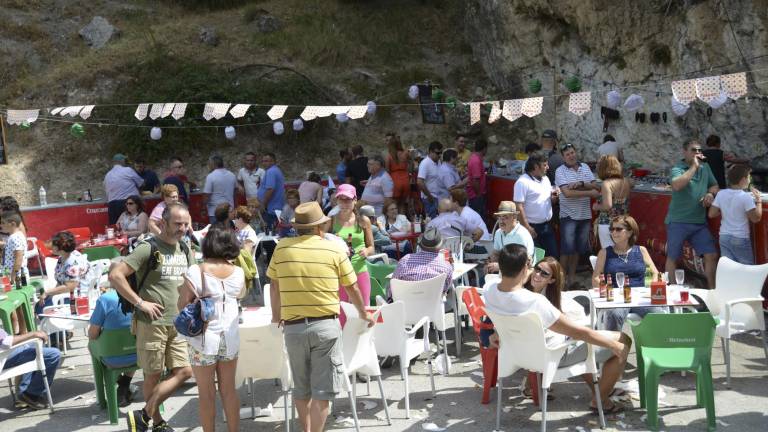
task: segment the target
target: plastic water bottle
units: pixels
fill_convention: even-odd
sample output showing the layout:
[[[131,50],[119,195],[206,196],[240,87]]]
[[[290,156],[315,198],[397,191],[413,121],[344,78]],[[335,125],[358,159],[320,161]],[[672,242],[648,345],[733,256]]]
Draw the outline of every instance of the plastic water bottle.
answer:
[[[45,188],[42,185],[39,189],[39,201],[41,206],[43,206],[47,205],[47,197]]]

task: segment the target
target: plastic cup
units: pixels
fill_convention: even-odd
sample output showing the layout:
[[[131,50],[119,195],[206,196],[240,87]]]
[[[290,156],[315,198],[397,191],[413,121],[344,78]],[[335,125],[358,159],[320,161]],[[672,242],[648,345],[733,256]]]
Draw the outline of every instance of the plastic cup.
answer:
[[[689,301],[689,292],[688,288],[684,287],[683,286],[680,290],[680,301],[683,303],[688,303]]]

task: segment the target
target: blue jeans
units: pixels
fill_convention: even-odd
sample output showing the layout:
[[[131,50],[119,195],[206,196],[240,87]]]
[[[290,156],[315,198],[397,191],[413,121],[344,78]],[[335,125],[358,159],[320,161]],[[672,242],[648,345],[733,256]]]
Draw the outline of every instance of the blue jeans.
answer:
[[[433,202],[431,202],[427,199],[426,198],[422,198],[423,206],[427,217],[434,218],[438,215],[437,206],[438,200],[436,197]]]
[[[664,313],[668,310],[664,307],[637,307],[635,308],[613,308],[606,311],[604,317],[605,329],[611,331],[621,331],[626,317],[629,313],[633,313],[643,317],[650,313]]]
[[[755,265],[754,256],[752,248],[751,239],[747,238],[742,238],[724,234],[721,234],[719,239],[721,255],[729,258],[738,263],[749,265]]]
[[[545,250],[545,256],[551,256],[555,258],[559,258],[555,233],[551,225],[551,221],[540,223],[530,223],[529,225],[534,228],[537,235],[534,241],[534,245]]]
[[[22,392],[37,397],[45,395],[45,388],[42,379],[42,375],[39,371],[23,374],[19,387]],[[5,363],[3,369],[9,369],[30,361],[34,361],[36,357],[36,351],[34,347],[28,345],[23,347],[15,349],[11,354]],[[55,374],[60,362],[61,354],[59,349],[43,347],[43,359],[46,370],[46,376],[49,386],[52,385]]]
[[[586,254],[590,251],[589,236],[591,222],[589,219],[581,220],[575,220],[568,217],[561,217],[560,222],[561,251],[562,255],[581,255]]]

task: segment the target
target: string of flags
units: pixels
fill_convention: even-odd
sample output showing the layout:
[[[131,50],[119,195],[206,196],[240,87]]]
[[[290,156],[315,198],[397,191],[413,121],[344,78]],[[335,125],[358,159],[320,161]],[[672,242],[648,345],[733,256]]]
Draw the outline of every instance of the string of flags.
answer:
[[[678,116],[684,115],[696,99],[700,100],[716,110],[730,99],[735,100],[747,94],[747,77],[745,72],[729,74],[674,81],[670,83],[672,91],[671,106],[673,113]],[[468,102],[462,103],[469,108],[470,125],[480,123],[482,107],[490,108],[487,123],[492,124],[503,118],[512,122],[523,116],[531,118],[541,114],[545,97],[555,97],[560,95],[553,95],[504,100]],[[298,117],[287,122],[297,132],[304,129],[304,122],[332,116],[340,123],[361,119],[367,115],[374,115],[378,105],[373,101],[369,101],[364,105],[352,105],[330,106],[312,105],[304,106]],[[23,110],[7,109],[7,123],[27,128],[38,119],[51,120],[55,117],[89,119],[97,105],[80,105],[53,108],[42,118],[40,109],[29,109]],[[172,118],[178,121],[186,116],[189,103],[143,103],[137,105],[133,116],[139,121]],[[257,104],[204,103],[202,118],[207,121],[226,119],[228,115],[233,119],[242,119],[252,107],[265,107]],[[564,84],[570,91],[567,111],[579,117],[591,111],[594,100],[593,93],[599,94],[604,92],[581,91],[581,84],[566,80]],[[611,109],[622,108],[631,112],[643,108],[645,101],[641,95],[634,93],[623,99],[619,90],[613,89],[605,94],[604,106]],[[273,133],[281,136],[286,130],[283,120],[290,105],[272,105],[266,114],[272,123]],[[456,106],[456,98],[452,96],[445,98],[445,93],[437,87],[426,86],[432,89],[431,99],[435,105],[444,105],[452,108]],[[415,84],[408,87],[407,96],[413,100],[419,99],[420,86]],[[152,126],[150,132],[150,139],[157,140],[162,138],[162,127]],[[78,123],[74,123],[70,131],[75,136],[84,136],[84,128]],[[231,125],[224,128],[225,137],[230,140],[236,137],[235,126]],[[541,91],[539,80],[534,92]]]

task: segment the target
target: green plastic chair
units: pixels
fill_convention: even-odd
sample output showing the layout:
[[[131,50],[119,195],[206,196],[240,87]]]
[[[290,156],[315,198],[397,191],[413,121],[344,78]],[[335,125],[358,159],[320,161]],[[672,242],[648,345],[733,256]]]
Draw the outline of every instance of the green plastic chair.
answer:
[[[90,340],[88,346],[91,356],[95,380],[97,401],[102,408],[107,407],[111,424],[117,424],[119,414],[117,396],[117,379],[123,373],[131,372],[140,368],[136,364],[119,368],[110,368],[103,363],[103,357],[109,357],[136,354],[136,337],[130,333],[130,328],[112,330],[102,330],[98,339]]]
[[[88,248],[83,249],[82,253],[87,255],[89,261],[93,261],[101,259],[110,259],[120,256],[120,251],[116,247],[112,246],[104,246],[100,247],[96,247]]]
[[[13,330],[11,314],[18,309],[21,309],[22,315],[21,319],[23,319],[29,332],[37,330],[33,310],[27,293],[22,290],[13,289],[5,294],[7,298],[0,302],[0,321],[7,333],[12,334]]]
[[[535,247],[534,258],[534,264],[537,263],[542,260],[545,256],[546,251],[544,249],[537,247]]]
[[[371,286],[370,301],[370,306],[376,306],[376,296],[379,295],[386,299],[386,294],[389,283],[389,278],[387,277],[394,272],[396,265],[392,264],[376,263],[371,263],[367,262],[366,265],[369,273]]]
[[[711,369],[711,354],[717,321],[710,313],[696,313],[674,314],[652,313],[645,316],[641,322],[629,320],[635,340],[640,394],[640,404],[647,409],[647,426],[654,430],[658,430],[658,389],[659,379],[662,374],[669,371],[690,371],[696,374],[696,385],[697,407],[705,407],[709,431],[716,428],[714,393]]]

